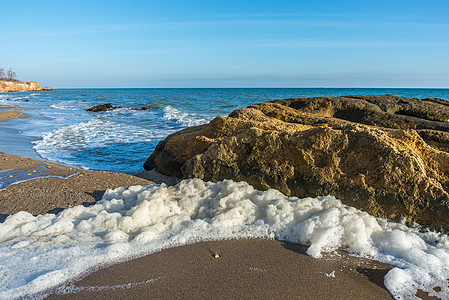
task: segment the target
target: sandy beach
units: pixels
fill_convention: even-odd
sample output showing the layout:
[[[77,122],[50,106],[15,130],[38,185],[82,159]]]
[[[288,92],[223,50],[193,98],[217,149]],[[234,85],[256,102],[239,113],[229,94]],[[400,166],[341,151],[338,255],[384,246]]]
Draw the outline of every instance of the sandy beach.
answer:
[[[65,295],[53,294],[47,299],[203,299],[392,299],[383,285],[383,277],[391,267],[386,264],[350,256],[344,252],[329,253],[318,260],[305,254],[306,246],[273,240],[228,240],[226,241],[203,242],[169,249],[127,262],[116,264],[93,273],[61,290]],[[215,258],[216,253],[219,257]]]
[[[11,119],[20,118],[24,118],[28,117],[28,115],[18,111],[16,111],[24,108],[17,106],[8,106],[0,105],[0,122],[6,121]]]
[[[88,171],[62,166],[52,163],[39,161],[0,153],[0,171],[5,171],[0,173],[1,182],[5,185],[0,191],[0,215],[3,219],[8,215],[24,210],[33,214],[56,213],[66,208],[78,205],[88,205],[100,200],[105,190],[109,188],[126,187],[133,185],[147,185],[153,182],[131,175],[100,171]]]
[[[260,299],[264,298],[329,299],[392,299],[383,285],[383,277],[391,267],[386,264],[361,258],[353,257],[344,252],[331,253],[318,260],[306,255],[307,246],[272,240],[230,240],[225,241],[204,242],[168,249],[144,257],[110,266],[99,270],[53,293],[47,299],[147,299],[151,298],[164,299],[213,299],[245,298]],[[21,170],[30,176],[42,165],[48,166],[48,172],[53,171],[60,177],[73,175],[66,179],[54,177],[38,178],[11,185],[0,191],[0,212],[4,219],[8,215],[23,210],[36,214],[55,213],[65,208],[80,205],[89,205],[100,199],[105,188],[151,183],[149,181],[131,175],[96,171],[84,171],[55,164],[0,153],[0,170]]]
[[[225,241],[204,242],[168,249],[147,256],[113,265],[99,270],[73,283],[69,283],[50,294],[47,299],[147,299],[151,298],[166,299],[212,299],[247,298],[257,299],[268,298],[313,299],[392,299],[383,284],[383,277],[391,267],[387,264],[351,256],[344,252],[329,253],[318,259],[306,255],[307,246],[272,240],[228,240]],[[8,215],[24,210],[34,214],[56,213],[65,208],[80,205],[89,205],[100,199],[107,188],[126,186],[151,184],[148,180],[131,175],[99,171],[87,171],[51,163],[0,153],[0,169],[2,188],[0,192],[0,212],[3,221]]]
[[[226,299],[449,300],[449,55],[448,1],[138,1],[43,1],[2,1],[0,63],[0,300],[85,299]]]

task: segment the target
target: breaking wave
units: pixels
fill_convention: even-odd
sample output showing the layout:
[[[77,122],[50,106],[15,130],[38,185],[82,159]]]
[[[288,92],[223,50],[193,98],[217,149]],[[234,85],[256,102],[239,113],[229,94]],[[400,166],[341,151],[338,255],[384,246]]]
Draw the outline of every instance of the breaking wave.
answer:
[[[126,167],[123,162],[117,161],[120,155],[131,155],[135,149],[132,147],[140,147],[139,150],[144,151],[147,142],[156,142],[164,138],[167,133],[163,130],[153,129],[151,130],[135,125],[128,124],[101,119],[93,119],[89,121],[63,127],[43,134],[42,139],[34,142],[34,150],[42,157],[47,159],[61,162],[74,164],[82,167],[91,168],[100,168],[102,164],[104,168],[108,161],[113,170],[119,170],[126,173]]]
[[[165,120],[173,120],[185,127],[188,127],[195,126],[207,123],[210,120],[207,120],[196,114],[192,113],[188,113],[177,109],[169,105],[163,108],[164,115],[163,116],[164,121]]]
[[[134,126],[126,124],[122,124],[106,120],[98,119],[94,119],[89,121],[60,128],[48,133],[44,134],[42,140],[36,142],[34,149],[40,153],[48,153],[57,148],[64,150],[74,150],[85,147],[92,146],[102,146],[106,144],[119,143],[130,143],[136,141],[145,141],[154,138],[162,138],[163,134],[156,131],[145,129],[138,126]]]

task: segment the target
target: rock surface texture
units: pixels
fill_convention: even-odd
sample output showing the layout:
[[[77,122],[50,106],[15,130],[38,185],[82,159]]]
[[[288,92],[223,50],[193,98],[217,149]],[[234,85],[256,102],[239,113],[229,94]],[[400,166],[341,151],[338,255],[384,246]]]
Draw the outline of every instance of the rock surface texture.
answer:
[[[10,81],[0,80],[0,92],[6,92],[27,91],[35,91],[50,90],[52,89],[42,87],[38,82],[32,82],[34,81],[27,82],[23,82],[16,80],[14,81]]]
[[[344,203],[366,211],[376,216],[398,220],[402,218],[435,228],[449,228],[449,101],[433,98],[411,99],[389,95],[378,96],[358,96],[324,97],[278,100],[252,105],[246,108],[236,110],[227,117],[217,117],[208,124],[189,128],[171,135],[159,144],[143,166],[148,170],[155,168],[158,172],[180,178],[194,177],[209,181],[228,179],[247,181],[258,189],[276,188],[286,194],[301,197],[333,194]]]

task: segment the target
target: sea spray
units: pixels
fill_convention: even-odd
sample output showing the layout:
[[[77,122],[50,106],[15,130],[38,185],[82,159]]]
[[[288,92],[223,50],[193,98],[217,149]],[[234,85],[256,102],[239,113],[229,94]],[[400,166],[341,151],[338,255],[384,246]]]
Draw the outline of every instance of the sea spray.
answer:
[[[152,185],[108,190],[101,201],[90,207],[79,206],[67,209],[56,215],[48,214],[35,217],[25,212],[20,212],[7,218],[0,226],[0,298],[9,299],[38,293],[57,286],[101,265],[108,264],[155,252],[163,249],[200,241],[247,238],[272,238],[311,245],[306,253],[318,259],[324,251],[344,249],[351,253],[383,261],[396,266],[386,276],[385,285],[396,299],[414,299],[417,288],[442,298],[449,298],[447,283],[449,276],[449,239],[447,235],[425,231],[371,216],[366,213],[343,204],[332,196],[305,198],[288,197],[276,190],[258,191],[247,183],[228,180],[216,183],[206,182],[198,179],[184,180],[174,187]],[[439,293],[432,289],[437,286],[441,288]]]

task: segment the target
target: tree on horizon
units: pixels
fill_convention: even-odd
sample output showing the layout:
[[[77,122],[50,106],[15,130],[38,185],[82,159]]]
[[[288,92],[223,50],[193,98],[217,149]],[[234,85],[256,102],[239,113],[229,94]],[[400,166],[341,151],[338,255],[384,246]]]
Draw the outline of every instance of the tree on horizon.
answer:
[[[10,68],[7,73],[7,79],[11,81],[15,80],[17,76],[15,72],[11,70],[13,69],[11,68]]]
[[[15,81],[17,77],[17,75],[10,67],[6,74],[4,68],[0,68],[0,80]]]

